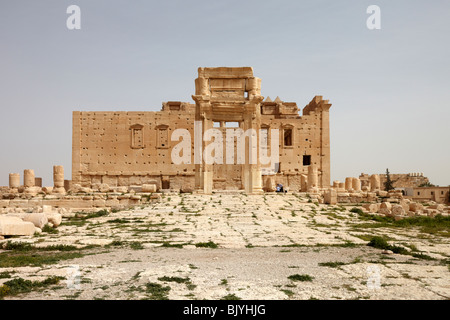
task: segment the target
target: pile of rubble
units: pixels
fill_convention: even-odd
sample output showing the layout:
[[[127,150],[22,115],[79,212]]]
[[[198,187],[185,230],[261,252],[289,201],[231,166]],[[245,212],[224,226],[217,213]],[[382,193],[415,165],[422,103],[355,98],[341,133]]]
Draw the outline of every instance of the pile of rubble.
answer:
[[[74,193],[72,189],[66,194],[49,194],[41,190],[37,194],[4,192],[0,194],[0,214],[5,213],[9,213],[38,212],[43,206],[48,205],[54,207],[57,212],[63,214],[68,214],[78,211],[87,211],[107,209],[112,209],[119,210],[131,207],[147,204],[154,201],[158,201],[161,197],[161,193],[146,192],[142,192],[148,190],[141,187],[133,189],[125,187],[109,188],[102,186],[102,192],[89,188],[81,188]]]
[[[47,226],[51,228],[56,228],[62,223],[62,215],[56,212],[53,212],[51,206],[43,206],[42,212],[24,213],[11,213],[3,215],[0,215],[0,237],[9,236],[30,236],[36,233],[41,233],[43,228]]]
[[[435,217],[436,215],[449,216],[449,207],[442,204],[438,204],[434,202],[426,203],[424,204],[416,202],[411,201],[408,199],[403,199],[396,203],[387,202],[375,203],[368,203],[363,205],[363,207],[367,212],[372,213],[378,213],[386,216],[393,217],[397,220],[399,220],[406,217],[423,216]]]
[[[64,215],[79,211],[93,211],[106,209],[110,210],[114,209],[119,210],[141,205],[158,200],[162,196],[157,193],[157,182],[136,186],[110,186],[104,183],[98,183],[86,187],[76,184],[71,185],[67,180],[64,180],[64,171],[62,166],[53,166],[53,173],[54,187],[42,187],[36,183],[41,178],[35,178],[34,171],[30,169],[24,170],[23,185],[20,184],[20,174],[12,172],[9,176],[9,187],[4,187],[0,188],[0,214],[13,213],[41,213],[44,206],[52,206],[56,212]]]

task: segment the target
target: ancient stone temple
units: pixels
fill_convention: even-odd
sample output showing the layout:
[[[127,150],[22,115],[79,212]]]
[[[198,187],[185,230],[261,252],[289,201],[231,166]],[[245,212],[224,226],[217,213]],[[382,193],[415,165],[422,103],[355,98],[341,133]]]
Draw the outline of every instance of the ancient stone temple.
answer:
[[[188,102],[170,101],[164,103],[160,112],[73,112],[72,183],[88,187],[103,183],[112,186],[136,186],[155,183],[158,189],[189,189],[209,194],[214,190],[244,190],[248,193],[257,193],[274,188],[279,182],[291,190],[305,191],[309,188],[330,188],[329,102],[316,95],[304,108],[301,116],[296,102],[285,102],[278,98],[273,101],[261,95],[261,79],[254,77],[252,67],[221,67],[217,68],[199,68],[195,86],[194,104]]]

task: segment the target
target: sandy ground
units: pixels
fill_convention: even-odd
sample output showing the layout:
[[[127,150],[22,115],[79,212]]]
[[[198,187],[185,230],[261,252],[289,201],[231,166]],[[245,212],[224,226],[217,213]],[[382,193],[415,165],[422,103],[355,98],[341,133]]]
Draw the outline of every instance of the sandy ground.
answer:
[[[80,251],[87,254],[79,258],[36,267],[0,268],[0,272],[11,272],[11,278],[0,279],[0,284],[17,277],[38,281],[54,275],[66,278],[59,284],[25,294],[4,297],[6,299],[143,299],[154,298],[148,288],[149,283],[161,285],[165,289],[165,297],[172,299],[220,299],[228,296],[249,299],[450,299],[450,272],[447,263],[450,253],[449,237],[420,232],[420,228],[366,228],[357,214],[348,211],[354,206],[331,206],[314,204],[303,194],[269,194],[258,196],[222,193],[210,195],[166,194],[160,203],[89,219],[77,225],[65,218],[57,234],[42,234],[38,236],[17,238],[13,241],[24,241],[42,247],[54,244],[76,245],[81,248],[91,244],[96,247]],[[434,260],[416,259],[410,255],[388,254],[366,245],[370,236],[383,235],[390,239],[389,243],[420,251]],[[195,245],[210,241],[216,243],[218,248],[202,248]],[[291,275],[308,275],[310,281],[296,281]],[[164,243],[183,247],[162,247]]]

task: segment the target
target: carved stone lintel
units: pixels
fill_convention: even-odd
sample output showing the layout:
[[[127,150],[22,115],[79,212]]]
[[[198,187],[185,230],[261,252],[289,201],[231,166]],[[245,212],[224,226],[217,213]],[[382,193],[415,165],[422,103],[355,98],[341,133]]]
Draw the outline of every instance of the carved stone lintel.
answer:
[[[196,102],[209,102],[211,97],[208,95],[192,95],[192,99]]]

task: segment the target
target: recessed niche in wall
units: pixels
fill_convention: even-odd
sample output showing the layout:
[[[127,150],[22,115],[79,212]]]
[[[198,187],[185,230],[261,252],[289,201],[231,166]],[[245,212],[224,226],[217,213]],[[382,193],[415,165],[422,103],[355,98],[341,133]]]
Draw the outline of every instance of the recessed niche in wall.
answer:
[[[136,149],[144,148],[144,142],[143,125],[137,124],[130,126],[131,136],[131,148]]]
[[[157,147],[160,148],[167,148],[169,147],[168,142],[169,142],[168,137],[168,126],[166,125],[159,125],[157,128]]]

